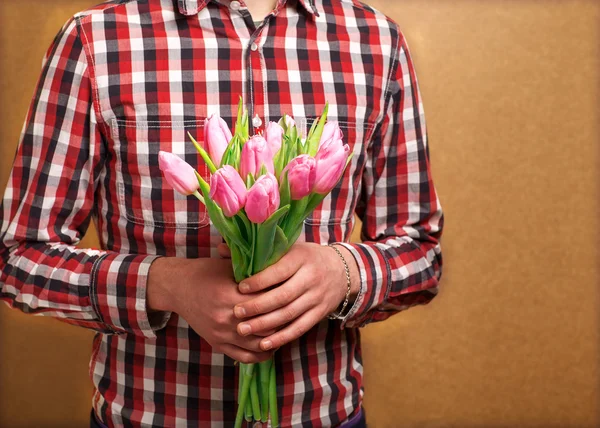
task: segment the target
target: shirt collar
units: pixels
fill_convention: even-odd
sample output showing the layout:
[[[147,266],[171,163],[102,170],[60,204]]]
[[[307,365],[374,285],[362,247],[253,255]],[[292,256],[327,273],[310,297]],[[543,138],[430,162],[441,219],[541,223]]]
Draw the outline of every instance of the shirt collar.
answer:
[[[212,0],[178,0],[178,7],[181,14],[188,16],[197,14]],[[315,0],[297,0],[297,3],[301,5],[309,14],[314,15],[318,17],[319,15],[315,5]],[[288,0],[280,0],[280,2],[284,3]]]

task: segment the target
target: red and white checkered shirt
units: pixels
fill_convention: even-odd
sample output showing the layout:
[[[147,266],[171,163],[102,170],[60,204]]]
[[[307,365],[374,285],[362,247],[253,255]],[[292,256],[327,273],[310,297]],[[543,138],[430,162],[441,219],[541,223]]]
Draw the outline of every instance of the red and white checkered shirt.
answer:
[[[216,112],[232,126],[240,94],[254,118],[257,114],[263,125],[288,113],[293,116],[302,133],[329,101],[329,119],[338,121],[355,156],[340,183],[306,222],[302,240],[320,243],[348,242],[354,223],[354,212],[363,220],[361,244],[344,244],[356,258],[361,276],[361,291],[344,321],[323,320],[298,340],[279,349],[276,357],[281,426],[336,426],[360,408],[363,394],[359,326],[382,320],[413,305],[427,303],[436,295],[442,262],[439,242],[444,217],[431,178],[425,120],[416,78],[406,41],[395,23],[376,10],[353,0],[279,0],[275,9],[257,28],[243,2],[224,0],[110,0],[73,16],[57,35],[44,58],[42,72],[23,130],[1,208],[0,297],[10,306],[32,314],[48,315],[96,331],[89,372],[95,387],[93,409],[107,426],[232,426],[236,410],[237,370],[232,359],[216,352],[175,313],[148,317],[145,286],[150,265],[158,256],[217,257],[216,246],[222,241],[199,201],[178,195],[165,183],[157,165],[159,149],[175,153],[209,174],[186,135],[187,131],[202,140],[204,118]],[[98,229],[101,249],[80,249],[76,247],[92,219]],[[211,278],[198,278],[198,287]]]

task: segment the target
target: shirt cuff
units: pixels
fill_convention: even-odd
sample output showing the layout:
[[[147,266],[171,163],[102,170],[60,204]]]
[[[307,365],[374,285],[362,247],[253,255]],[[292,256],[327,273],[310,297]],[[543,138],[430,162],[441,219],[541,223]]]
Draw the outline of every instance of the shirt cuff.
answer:
[[[116,333],[130,333],[151,338],[156,338],[155,331],[162,329],[167,323],[171,315],[170,312],[149,312],[147,305],[147,288],[148,274],[151,263],[161,256],[147,255],[136,255],[113,253],[108,253],[98,258],[92,267],[90,285],[90,296],[93,307],[99,319]]]
[[[375,243],[350,243],[340,242],[335,245],[342,245],[351,252],[357,264],[360,276],[360,290],[352,306],[347,314],[341,321],[341,328],[350,328],[363,327],[372,321],[374,309],[386,301],[388,294],[388,286],[391,276],[391,271],[390,266],[385,256]]]

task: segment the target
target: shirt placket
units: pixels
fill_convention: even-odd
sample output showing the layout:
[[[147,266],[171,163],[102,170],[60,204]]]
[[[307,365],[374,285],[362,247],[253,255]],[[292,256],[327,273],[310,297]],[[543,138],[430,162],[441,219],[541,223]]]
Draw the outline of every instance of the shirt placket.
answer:
[[[283,6],[283,2],[278,2],[277,8],[262,21],[257,28],[244,2],[235,0],[228,4],[233,25],[239,37],[243,47],[244,85],[246,93],[245,100],[251,123],[255,133],[263,131],[266,118],[265,97],[265,78],[266,74],[262,49],[265,39],[266,29],[270,22]]]

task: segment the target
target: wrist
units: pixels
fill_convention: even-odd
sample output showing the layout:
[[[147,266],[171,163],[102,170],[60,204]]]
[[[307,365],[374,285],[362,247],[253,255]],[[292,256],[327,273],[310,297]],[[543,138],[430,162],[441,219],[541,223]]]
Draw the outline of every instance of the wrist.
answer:
[[[343,292],[340,302],[336,310],[327,317],[331,319],[343,319],[347,316],[348,312],[353,305],[358,295],[360,289],[358,267],[354,258],[351,253],[346,250],[342,245],[329,244],[328,246],[336,253],[335,256],[340,267],[342,267],[339,277],[340,291]]]
[[[173,265],[177,264],[175,258],[169,257],[158,257],[152,264],[148,273],[146,296],[147,300],[147,307],[149,312],[158,311],[173,311],[173,295],[172,290],[169,290],[168,285],[173,283]]]
[[[350,299],[349,303],[353,303],[356,299],[359,293],[361,288],[360,279],[360,274],[357,262],[351,252],[345,247],[341,245],[337,245],[336,248],[339,250],[347,264],[350,272]]]

